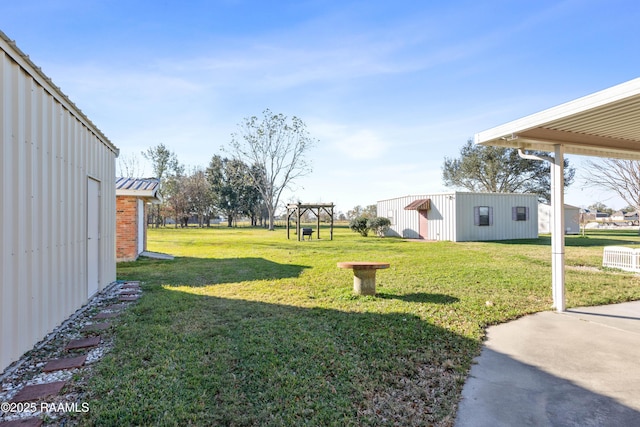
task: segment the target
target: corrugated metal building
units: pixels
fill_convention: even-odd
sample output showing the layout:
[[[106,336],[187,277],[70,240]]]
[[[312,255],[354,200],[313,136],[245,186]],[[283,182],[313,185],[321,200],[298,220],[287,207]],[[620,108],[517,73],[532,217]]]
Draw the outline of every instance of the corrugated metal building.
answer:
[[[115,160],[119,151],[95,126],[5,34],[0,31],[0,135],[2,139],[0,154],[0,237],[2,244],[0,251],[0,371],[8,366],[88,301],[91,296],[115,280]]]
[[[446,193],[406,196],[377,202],[377,216],[390,218],[391,224],[387,236],[431,240],[462,241],[479,241],[538,238],[538,207],[537,196],[530,194],[506,193],[480,193],[453,192]]]

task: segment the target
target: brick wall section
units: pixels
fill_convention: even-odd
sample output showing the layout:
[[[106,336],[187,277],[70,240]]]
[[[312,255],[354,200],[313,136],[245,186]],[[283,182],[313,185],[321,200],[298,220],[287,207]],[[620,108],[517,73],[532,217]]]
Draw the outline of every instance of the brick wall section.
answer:
[[[137,197],[119,196],[116,199],[116,259],[118,262],[125,261],[131,261],[136,260],[138,255],[137,250]]]

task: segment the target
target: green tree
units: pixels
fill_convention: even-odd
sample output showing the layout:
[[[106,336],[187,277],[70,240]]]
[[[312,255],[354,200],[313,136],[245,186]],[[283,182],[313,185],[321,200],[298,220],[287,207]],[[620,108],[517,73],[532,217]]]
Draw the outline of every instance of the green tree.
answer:
[[[309,134],[303,121],[295,116],[290,120],[282,114],[274,114],[268,109],[263,112],[263,117],[259,118],[255,116],[245,118],[239,126],[239,132],[232,134],[231,151],[235,159],[252,166],[249,170],[260,193],[267,209],[269,217],[269,229],[273,231],[275,211],[284,189],[289,187],[296,179],[311,172],[311,167],[305,157],[308,151],[316,142]]]
[[[232,227],[234,219],[241,213],[246,213],[250,216],[256,202],[256,187],[249,167],[240,160],[223,158],[219,154],[212,157],[206,172],[207,178],[210,184],[215,206],[224,213],[227,218],[228,227]]]
[[[600,202],[596,202],[591,205],[587,208],[591,211],[603,212],[604,213],[611,214],[615,211],[611,208],[607,207],[604,203]]]
[[[364,216],[359,216],[350,220],[349,227],[352,231],[359,233],[362,237],[367,237],[370,229],[369,224],[369,218]]]
[[[388,218],[382,217],[375,217],[369,219],[367,224],[370,229],[375,232],[377,236],[381,237],[385,237],[385,233],[389,228],[392,222]]]
[[[460,157],[456,159],[446,158],[442,169],[444,186],[464,189],[475,192],[520,193],[536,193],[541,201],[549,202],[551,198],[550,172],[551,168],[549,162],[524,159],[519,156],[516,149],[497,147],[480,146],[469,141],[461,148]],[[564,159],[564,184],[566,188],[573,183],[575,172],[574,168],[569,166],[569,161]],[[548,153],[532,152],[528,154],[544,155],[548,156]]]

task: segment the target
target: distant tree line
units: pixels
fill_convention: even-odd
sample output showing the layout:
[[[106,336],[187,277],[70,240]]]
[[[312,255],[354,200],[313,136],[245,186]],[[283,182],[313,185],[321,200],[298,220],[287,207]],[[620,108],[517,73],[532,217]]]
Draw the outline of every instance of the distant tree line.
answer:
[[[267,214],[265,203],[255,185],[253,176],[250,172],[251,167],[241,161],[214,155],[211,159],[207,168],[194,167],[187,171],[184,165],[180,164],[175,153],[172,152],[162,143],[142,153],[152,166],[154,176],[160,180],[163,202],[150,210],[148,221],[156,227],[165,226],[169,223],[174,223],[176,227],[187,227],[189,220],[196,220],[199,227],[211,226],[211,221],[221,216],[225,218],[229,227],[240,217],[250,218],[251,225],[260,226],[266,224]]]
[[[141,153],[151,163],[154,177],[160,180],[163,202],[151,210],[151,222],[157,227],[165,224],[170,217],[177,226],[187,226],[189,219],[195,217],[200,227],[210,225],[212,219],[220,215],[226,217],[228,227],[240,216],[250,218],[252,225],[267,225],[271,231],[274,227],[275,212],[284,189],[289,188],[295,179],[311,172],[311,168],[306,159],[307,152],[316,142],[307,132],[305,123],[295,116],[290,119],[281,114],[275,114],[267,109],[260,118],[254,116],[243,119],[238,132],[233,134],[229,148],[225,150],[230,156],[213,155],[207,168],[195,167],[188,171],[178,160],[176,155],[161,143]],[[121,172],[134,179],[138,164],[136,158],[124,158],[120,163]]]

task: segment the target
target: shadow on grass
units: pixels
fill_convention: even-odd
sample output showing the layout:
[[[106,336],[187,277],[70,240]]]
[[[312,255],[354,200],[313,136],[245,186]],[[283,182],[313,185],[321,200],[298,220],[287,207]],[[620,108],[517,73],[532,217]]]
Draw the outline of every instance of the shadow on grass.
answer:
[[[621,245],[629,245],[640,244],[637,235],[620,233],[612,234],[607,233],[607,234],[588,235],[587,238],[575,235],[576,236],[565,236],[565,246],[570,247],[597,247]],[[526,245],[551,246],[551,236],[544,235],[536,239],[521,239],[511,240],[493,241],[492,243],[511,245]],[[623,237],[628,236],[628,239],[615,238],[611,238],[611,236]]]
[[[247,281],[270,280],[299,277],[304,270],[312,267],[303,265],[291,264],[282,264],[258,257],[234,258],[211,258],[177,257],[171,261],[150,259],[141,257],[138,261],[118,264],[118,279],[130,277],[151,282],[158,281],[175,284],[186,284],[190,286],[199,286],[223,283],[235,283]]]
[[[396,299],[401,300],[407,302],[428,303],[441,304],[451,304],[459,301],[458,298],[443,294],[420,293],[400,294],[394,294],[378,293],[375,297],[386,299]]]
[[[108,358],[99,363],[89,385],[94,397],[85,421],[93,425],[154,425],[159,419],[165,425],[392,425],[391,419],[403,425],[437,425],[453,417],[466,372],[480,347],[479,342],[433,324],[410,313],[357,312],[360,301],[353,301],[353,310],[337,310],[315,307],[309,308],[193,294],[183,287],[179,290],[148,284],[140,301],[128,311],[116,331],[115,345]]]

